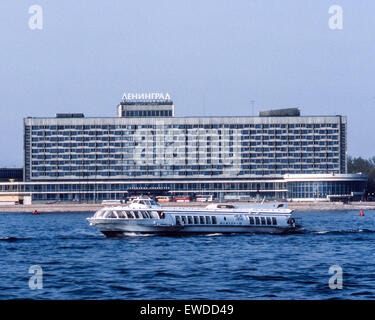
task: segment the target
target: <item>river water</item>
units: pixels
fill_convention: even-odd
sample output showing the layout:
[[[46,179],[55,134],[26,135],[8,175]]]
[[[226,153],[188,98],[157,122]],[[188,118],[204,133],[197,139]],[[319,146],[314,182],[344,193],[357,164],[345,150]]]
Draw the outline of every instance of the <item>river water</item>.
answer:
[[[0,299],[296,299],[375,299],[375,262],[374,258],[375,236],[375,211],[365,211],[365,217],[360,217],[358,211],[320,212],[297,212],[295,216],[301,218],[304,230],[295,234],[282,235],[260,234],[219,234],[184,236],[131,236],[124,238],[106,238],[85,220],[91,213],[48,213],[37,215],[26,213],[0,213]],[[332,290],[327,282],[333,276],[342,268],[342,289]],[[35,279],[34,273],[29,273],[30,266],[40,266],[42,273]],[[34,275],[30,284],[43,284],[41,289],[30,289],[29,280]],[[338,266],[334,274],[329,274],[329,268],[334,265]],[[334,284],[340,284],[333,279]]]

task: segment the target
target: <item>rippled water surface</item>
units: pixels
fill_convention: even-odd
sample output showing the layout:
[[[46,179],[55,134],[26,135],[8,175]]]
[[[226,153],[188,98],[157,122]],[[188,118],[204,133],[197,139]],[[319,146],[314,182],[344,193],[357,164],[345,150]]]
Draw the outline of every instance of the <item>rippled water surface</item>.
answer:
[[[294,215],[302,218],[303,232],[288,235],[252,234],[239,234],[225,235],[219,234],[176,237],[156,236],[135,236],[107,239],[94,228],[89,226],[85,218],[93,215],[88,213],[47,213],[36,216],[26,213],[0,213],[0,299],[28,298],[37,299],[375,299],[375,211],[366,211],[364,217],[359,217],[358,211],[341,211],[337,212],[299,212]],[[343,270],[343,290],[331,290],[327,284],[331,276],[328,272],[330,265],[340,265]],[[43,290],[29,290],[29,267],[38,264],[43,269]]]

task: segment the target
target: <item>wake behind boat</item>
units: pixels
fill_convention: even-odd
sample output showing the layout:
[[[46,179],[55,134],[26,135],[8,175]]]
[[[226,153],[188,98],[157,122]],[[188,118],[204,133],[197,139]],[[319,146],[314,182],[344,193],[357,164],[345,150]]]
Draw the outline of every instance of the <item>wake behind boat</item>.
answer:
[[[114,206],[102,208],[95,213],[93,217],[87,219],[91,225],[96,227],[100,231],[108,237],[119,236],[128,233],[159,233],[164,234],[179,233],[183,234],[190,233],[282,233],[294,231],[296,228],[295,219],[291,218],[293,210],[288,209],[286,204],[279,203],[275,204],[261,204],[241,205],[219,204],[211,204],[204,208],[180,207],[163,207],[153,200],[148,198],[140,197],[134,200],[127,206]]]

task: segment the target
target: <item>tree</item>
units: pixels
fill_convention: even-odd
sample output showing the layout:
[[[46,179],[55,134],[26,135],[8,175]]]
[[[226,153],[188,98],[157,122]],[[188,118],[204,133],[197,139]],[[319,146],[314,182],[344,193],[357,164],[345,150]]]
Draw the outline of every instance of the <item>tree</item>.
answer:
[[[364,159],[360,157],[357,158],[348,156],[347,163],[348,173],[358,173],[360,172],[366,174],[368,177],[368,193],[370,194],[375,193],[375,156],[371,158],[367,159]]]

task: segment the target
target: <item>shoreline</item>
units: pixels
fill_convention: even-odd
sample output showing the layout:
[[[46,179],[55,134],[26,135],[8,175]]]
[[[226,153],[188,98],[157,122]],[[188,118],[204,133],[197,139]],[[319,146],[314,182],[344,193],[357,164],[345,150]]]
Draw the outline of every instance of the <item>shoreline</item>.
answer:
[[[95,212],[101,208],[112,205],[106,204],[86,204],[88,203],[72,204],[54,203],[52,204],[42,204],[20,205],[0,205],[0,213],[31,213],[35,210],[41,213],[63,213],[86,212]],[[339,211],[362,210],[375,210],[375,202],[354,202],[347,204],[331,202],[287,202],[289,208],[298,211]],[[163,203],[162,206],[167,207],[204,207],[211,203],[204,202],[177,203],[173,202],[171,203]],[[251,204],[248,202],[239,202],[234,204]],[[273,202],[265,202],[268,203],[275,203]]]

